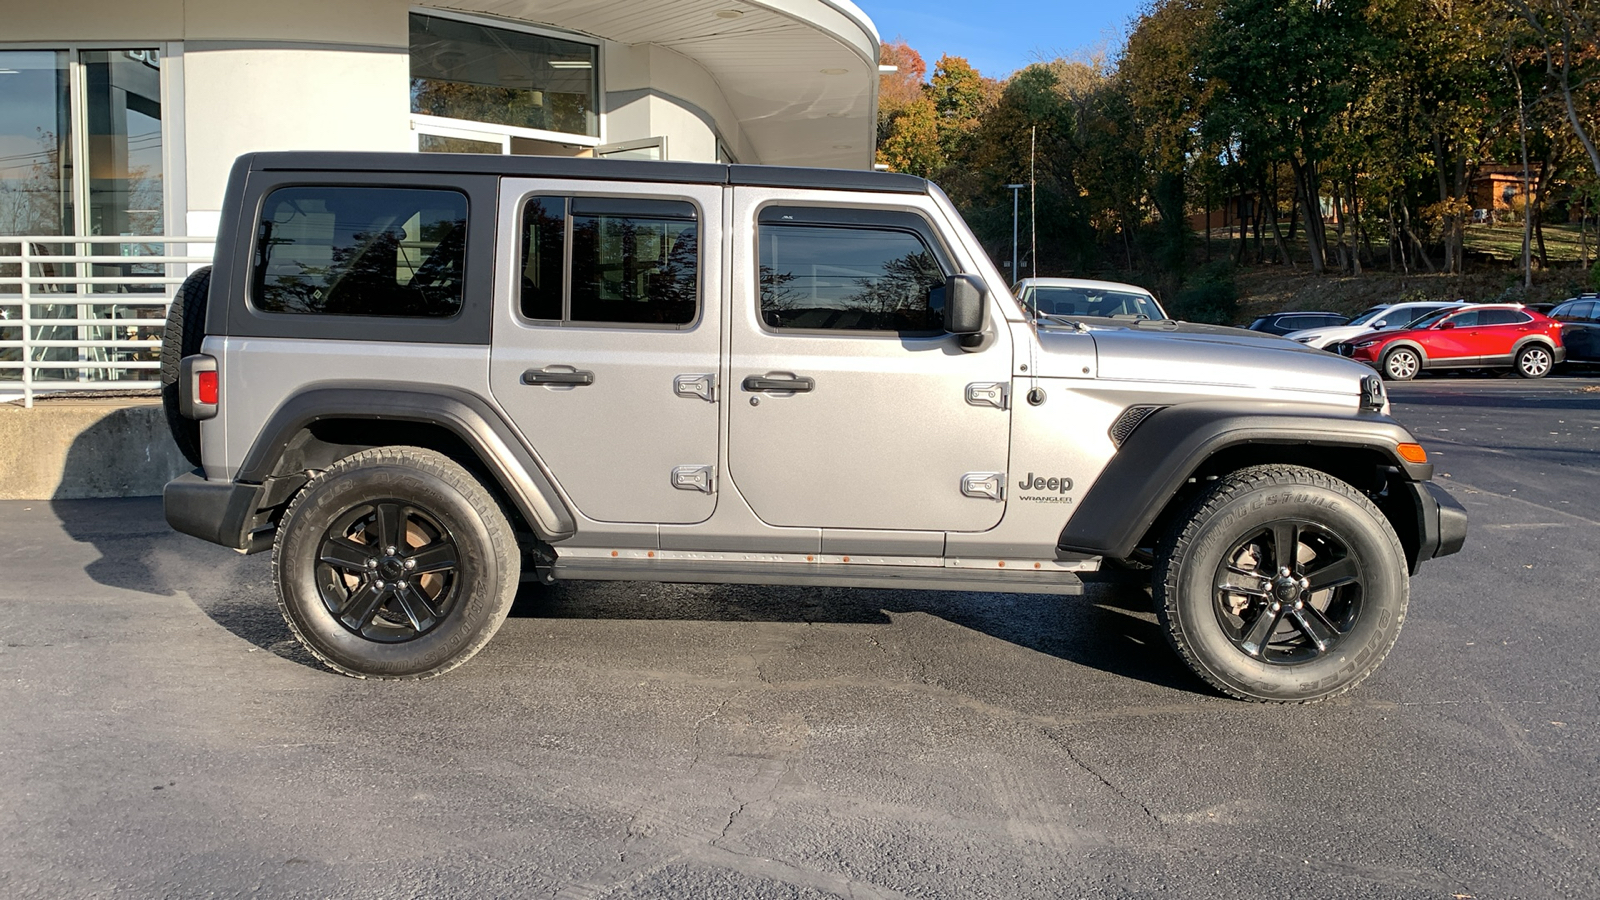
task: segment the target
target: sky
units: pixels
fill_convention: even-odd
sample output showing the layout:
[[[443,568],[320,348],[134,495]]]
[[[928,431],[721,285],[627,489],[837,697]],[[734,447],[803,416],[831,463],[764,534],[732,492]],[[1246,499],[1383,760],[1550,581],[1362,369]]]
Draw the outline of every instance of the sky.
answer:
[[[1100,47],[1113,51],[1120,46],[1130,21],[1144,4],[1139,0],[918,0],[854,0],[874,22],[886,43],[902,37],[926,59],[930,72],[940,55],[963,56],[985,76],[1002,78],[1038,59],[1073,55],[1078,51]]]

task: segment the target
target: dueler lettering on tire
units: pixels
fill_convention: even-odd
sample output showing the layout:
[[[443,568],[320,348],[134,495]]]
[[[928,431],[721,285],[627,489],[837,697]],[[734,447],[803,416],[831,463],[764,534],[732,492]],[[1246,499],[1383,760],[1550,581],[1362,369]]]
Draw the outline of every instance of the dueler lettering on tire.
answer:
[[[1398,636],[1408,600],[1409,583],[1400,542],[1383,513],[1355,488],[1320,471],[1278,464],[1240,470],[1217,481],[1173,527],[1159,549],[1154,580],[1158,615],[1171,644],[1195,673],[1218,690],[1242,699],[1285,702],[1315,701],[1345,692],[1366,677],[1386,656]]]
[[[505,619],[519,583],[520,557],[504,512],[479,482],[458,464],[438,452],[411,447],[382,447],[343,458],[307,485],[286,512],[273,548],[272,568],[281,610],[293,633],[313,654],[335,670],[360,677],[423,678],[448,672],[481,650]]]

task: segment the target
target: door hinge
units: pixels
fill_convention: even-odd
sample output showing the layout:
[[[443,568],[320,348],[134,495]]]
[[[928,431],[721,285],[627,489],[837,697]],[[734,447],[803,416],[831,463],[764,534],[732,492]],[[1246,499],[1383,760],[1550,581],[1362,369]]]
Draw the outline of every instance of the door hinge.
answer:
[[[965,474],[961,480],[961,492],[966,496],[978,498],[984,498],[1000,501],[1004,501],[1005,485],[1005,473],[996,473],[978,472]]]
[[[1005,383],[973,383],[966,386],[965,396],[967,404],[977,406],[989,406],[1002,410],[1009,409],[1009,385]]]
[[[687,465],[675,467],[672,471],[672,487],[682,490],[698,491],[708,494],[714,493],[714,465]]]
[[[696,398],[715,403],[716,374],[682,374],[674,377],[674,391],[679,397]]]

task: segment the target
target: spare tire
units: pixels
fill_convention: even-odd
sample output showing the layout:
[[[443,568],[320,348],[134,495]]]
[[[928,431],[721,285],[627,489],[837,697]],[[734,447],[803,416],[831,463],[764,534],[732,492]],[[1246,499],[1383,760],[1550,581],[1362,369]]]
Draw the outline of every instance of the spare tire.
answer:
[[[185,458],[198,467],[201,463],[199,422],[185,417],[179,411],[179,386],[180,362],[184,357],[198,353],[205,334],[204,326],[212,267],[206,266],[191,273],[181,285],[169,307],[163,338],[160,371],[161,392],[165,415],[172,437]]]

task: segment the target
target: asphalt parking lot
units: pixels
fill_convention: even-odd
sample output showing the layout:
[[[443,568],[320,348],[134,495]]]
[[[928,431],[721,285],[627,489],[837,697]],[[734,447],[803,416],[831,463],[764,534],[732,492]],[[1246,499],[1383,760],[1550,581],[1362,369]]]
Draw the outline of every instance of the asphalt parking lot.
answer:
[[[1595,896],[1600,881],[1600,378],[1450,378],[1393,386],[1395,412],[1429,448],[1444,482],[1474,517],[1464,552],[1421,569],[1400,643],[1380,671],[1347,697],[1305,708],[1246,704],[1210,695],[1167,650],[1141,589],[1098,585],[1084,597],[625,584],[526,588],[509,621],[480,657],[446,678],[419,684],[365,683],[323,671],[292,643],[271,596],[265,556],[243,557],[166,530],[157,500],[0,502],[0,895],[9,899],[120,896],[985,898],[1122,896],[1523,898]]]

